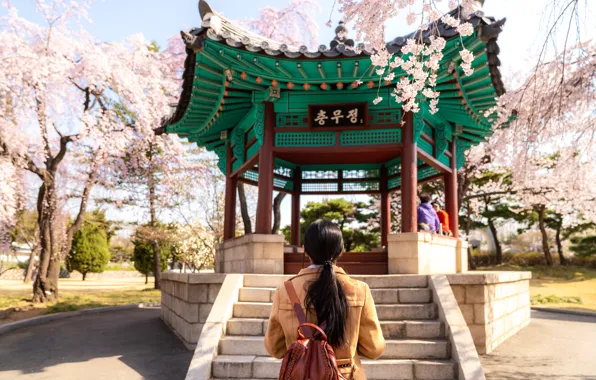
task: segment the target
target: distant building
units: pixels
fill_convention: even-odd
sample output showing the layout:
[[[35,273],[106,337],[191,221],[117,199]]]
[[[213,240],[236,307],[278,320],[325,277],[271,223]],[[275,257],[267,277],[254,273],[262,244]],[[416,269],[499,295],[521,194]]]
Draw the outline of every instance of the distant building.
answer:
[[[13,242],[11,245],[10,250],[0,251],[0,261],[15,263],[21,262],[25,262],[29,259],[31,252],[31,248],[25,244],[21,244]]]

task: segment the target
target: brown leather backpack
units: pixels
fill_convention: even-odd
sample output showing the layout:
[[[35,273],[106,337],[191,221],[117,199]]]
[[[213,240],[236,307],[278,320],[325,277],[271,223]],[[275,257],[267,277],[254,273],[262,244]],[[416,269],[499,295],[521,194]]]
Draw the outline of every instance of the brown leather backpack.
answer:
[[[299,300],[291,281],[286,281],[284,284],[297,316],[300,324],[298,328],[298,339],[288,349],[283,358],[279,376],[279,380],[346,380],[339,371],[334,351],[327,341],[327,337],[323,330],[325,325],[324,323],[320,327],[307,322]],[[302,331],[303,329],[312,333],[305,336]]]

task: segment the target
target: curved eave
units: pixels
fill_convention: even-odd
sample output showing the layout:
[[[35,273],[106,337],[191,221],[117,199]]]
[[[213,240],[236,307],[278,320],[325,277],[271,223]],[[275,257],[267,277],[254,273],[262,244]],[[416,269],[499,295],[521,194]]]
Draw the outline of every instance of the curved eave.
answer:
[[[259,50],[252,51],[243,43],[235,47],[230,46],[230,41],[216,40],[208,37],[209,28],[203,28],[182,36],[187,44],[187,54],[183,77],[182,93],[174,114],[163,122],[162,127],[168,133],[176,133],[200,144],[218,138],[221,131],[233,128],[248,112],[256,99],[261,100],[270,87],[293,92],[352,91],[366,91],[379,85],[379,79],[368,55],[351,56],[342,55],[334,58],[316,59],[303,55],[298,59]],[[442,33],[448,39],[438,74],[437,90],[441,92],[438,105],[440,118],[463,128],[462,137],[479,142],[491,133],[490,127],[497,115],[485,115],[486,111],[495,106],[495,99],[505,92],[499,70],[498,47],[496,40],[504,21],[495,22],[479,16],[474,16],[469,20],[476,26],[474,35],[460,40],[450,28],[443,28]],[[465,77],[459,66],[461,59],[459,52],[462,44],[475,55],[473,76]],[[396,68],[393,82],[381,82],[382,87],[393,86],[406,73]],[[396,39],[387,44],[397,51],[402,40]],[[456,64],[456,71],[448,70],[452,63]],[[364,82],[357,86],[356,79]]]

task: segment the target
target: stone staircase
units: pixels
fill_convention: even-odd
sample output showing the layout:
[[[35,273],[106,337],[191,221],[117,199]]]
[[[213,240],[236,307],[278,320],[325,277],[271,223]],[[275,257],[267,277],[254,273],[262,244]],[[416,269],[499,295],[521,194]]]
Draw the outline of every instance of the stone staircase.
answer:
[[[377,307],[377,311],[386,340],[386,351],[379,360],[361,359],[369,380],[391,379],[396,380],[457,379],[457,364],[451,357],[451,345],[445,334],[445,326],[438,318],[438,308],[432,298],[432,293],[428,286],[428,276],[353,276],[368,283]],[[239,291],[238,300],[233,309],[233,317],[227,323],[226,335],[219,342],[218,355],[212,362],[212,379],[277,379],[281,361],[270,357],[263,346],[264,334],[267,328],[273,294],[276,287],[289,277],[282,276],[245,275],[243,287]]]

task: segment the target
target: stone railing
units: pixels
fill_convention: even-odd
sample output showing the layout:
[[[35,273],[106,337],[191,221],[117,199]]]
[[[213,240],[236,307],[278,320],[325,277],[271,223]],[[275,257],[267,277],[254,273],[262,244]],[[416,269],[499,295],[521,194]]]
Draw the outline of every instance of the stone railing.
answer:
[[[469,272],[464,275],[446,275],[465,320],[470,330],[476,347],[479,354],[486,354],[491,352],[499,345],[529,324],[531,308],[530,304],[529,281],[531,277],[531,272]]]
[[[457,363],[457,380],[486,380],[485,375],[475,347],[475,343],[453,293],[453,292],[445,275],[431,275],[429,278],[429,286],[433,293],[433,298],[438,307],[439,315],[439,319],[444,323],[446,330],[446,334],[451,344],[452,359]]]
[[[188,349],[194,349],[201,334],[202,329],[213,306],[226,275],[222,274],[208,273],[187,274],[162,272],[161,283],[161,318],[179,337]]]

